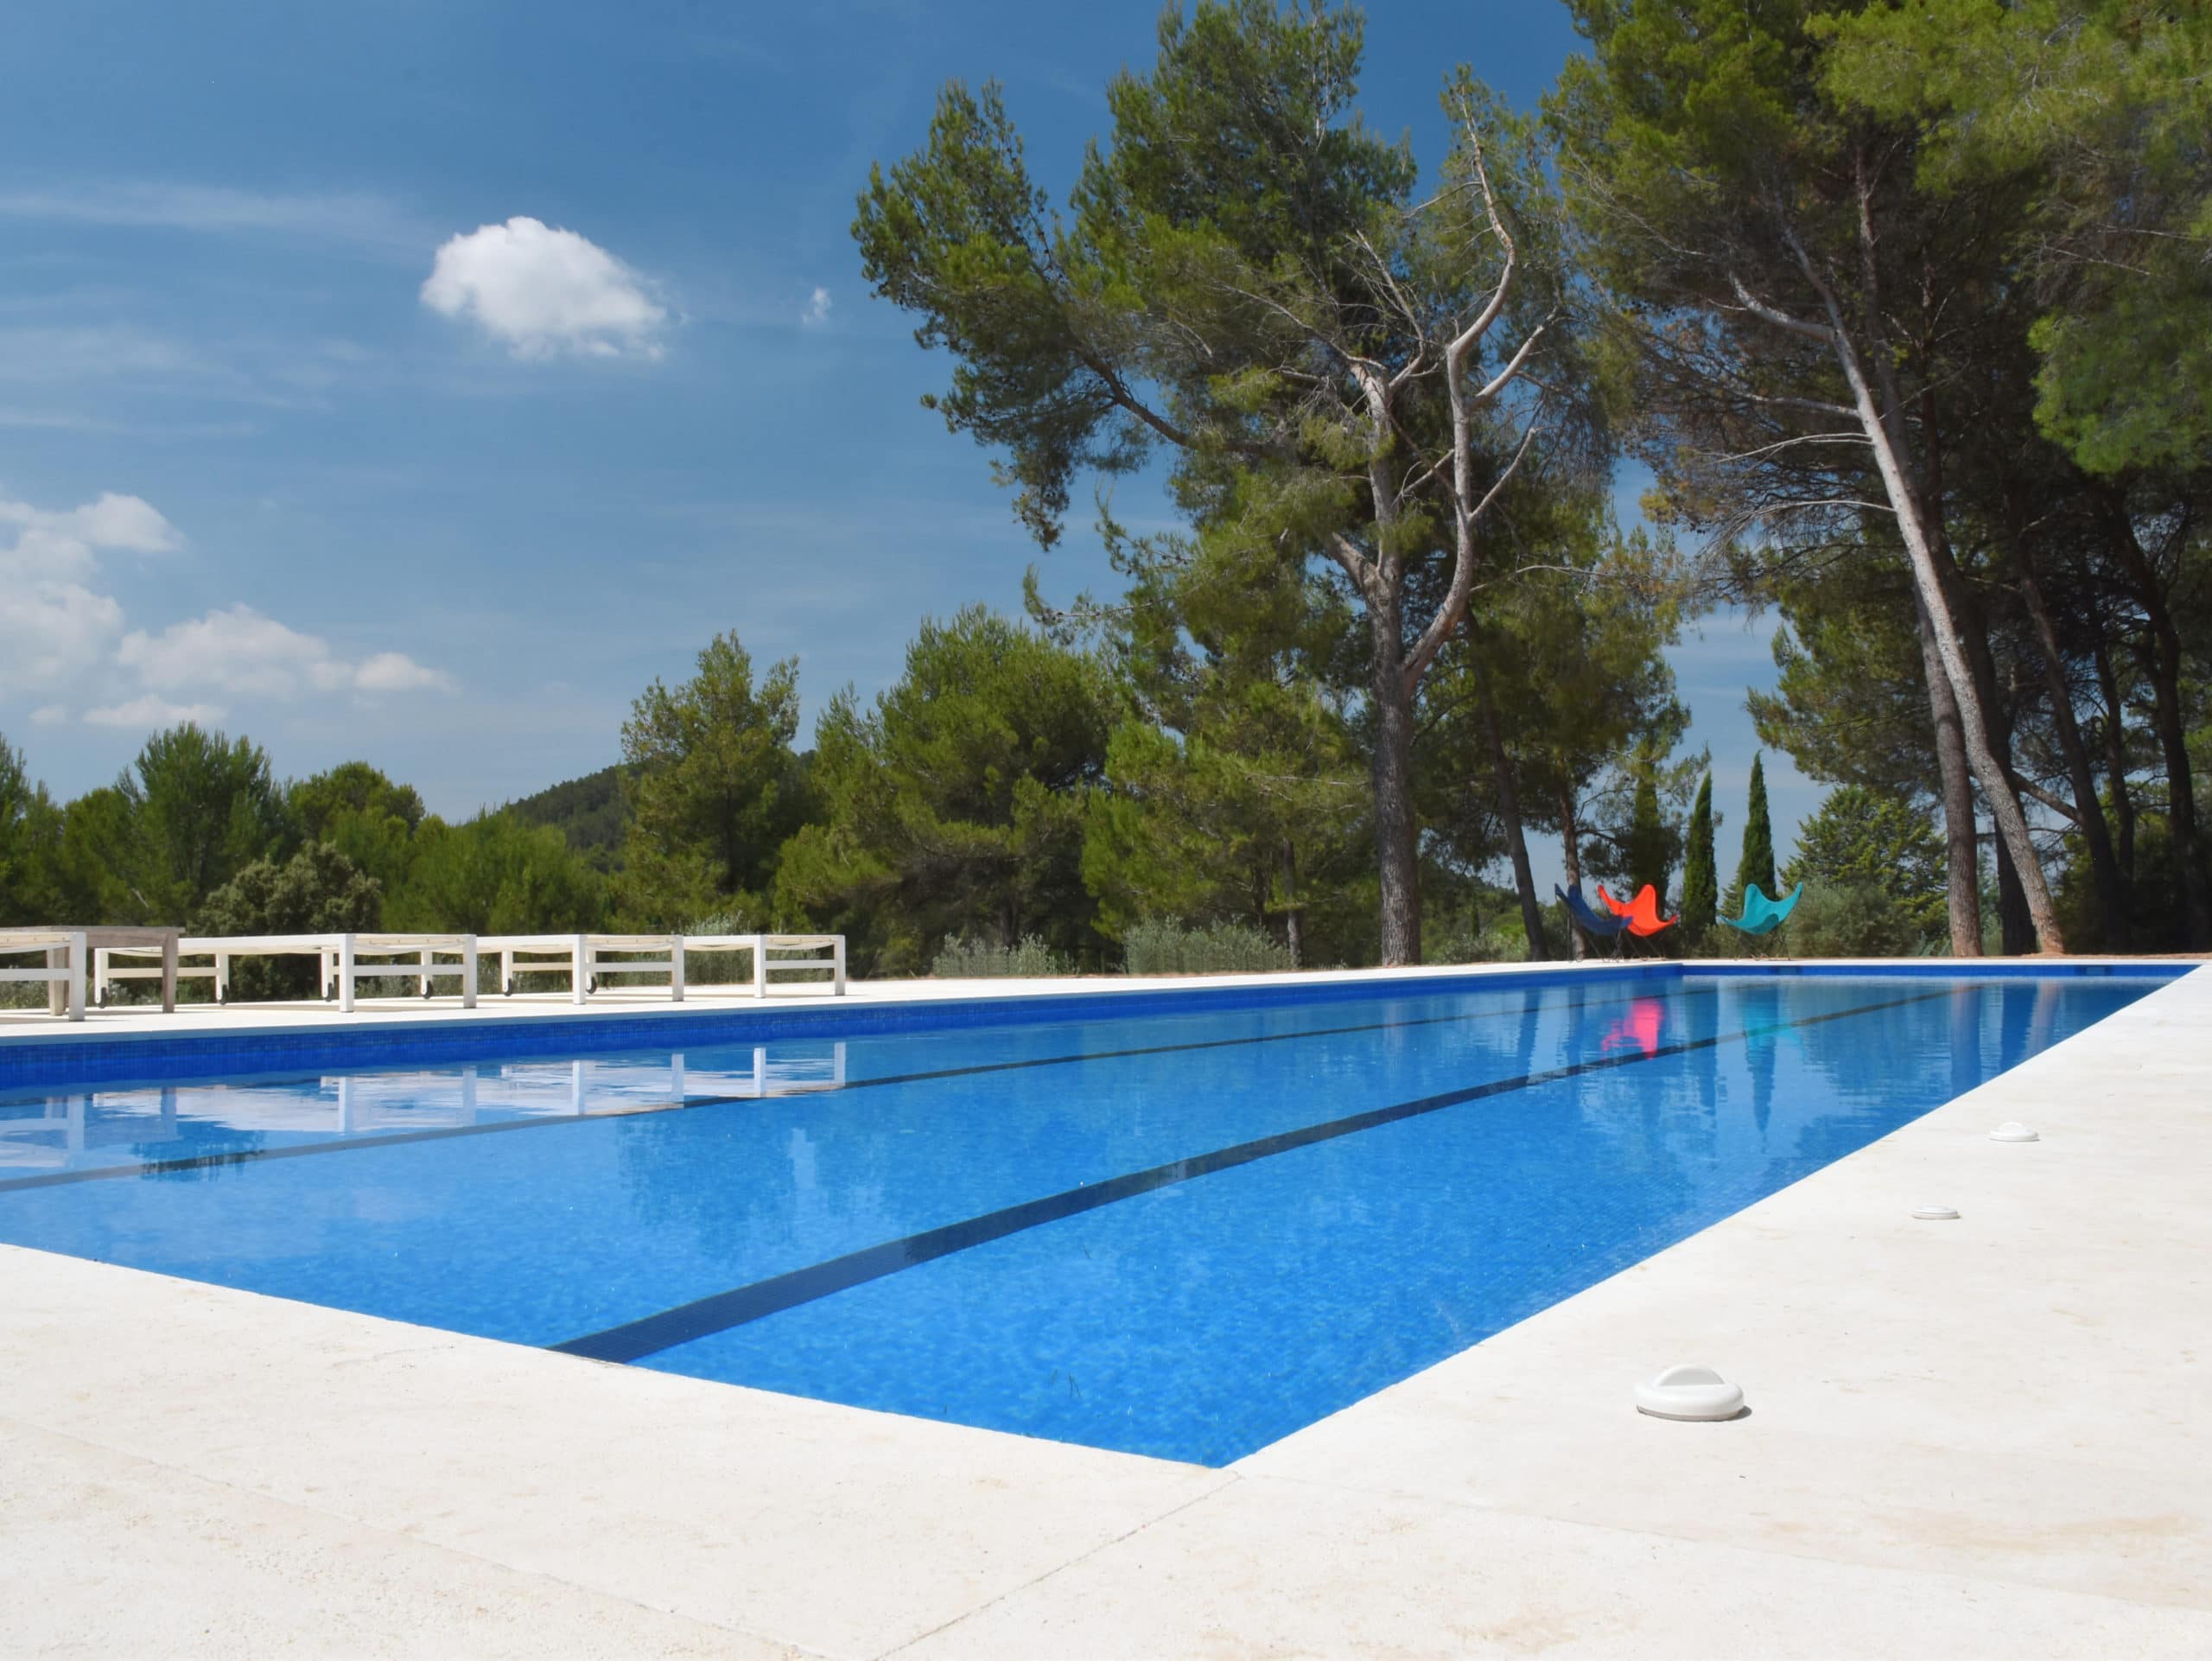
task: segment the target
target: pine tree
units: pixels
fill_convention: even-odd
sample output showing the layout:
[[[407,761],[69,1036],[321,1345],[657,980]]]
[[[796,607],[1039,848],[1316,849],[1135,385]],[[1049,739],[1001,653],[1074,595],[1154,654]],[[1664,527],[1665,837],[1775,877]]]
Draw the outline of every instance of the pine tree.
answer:
[[[1708,771],[1701,780],[1691,816],[1685,857],[1681,908],[1684,937],[1692,945],[1700,940],[1714,926],[1717,903],[1717,868],[1714,852],[1711,774]]]
[[[1732,906],[1738,905],[1747,892],[1749,885],[1756,883],[1769,897],[1776,896],[1775,856],[1762,757],[1756,754],[1750,780],[1748,806],[1740,859],[1732,894]]]

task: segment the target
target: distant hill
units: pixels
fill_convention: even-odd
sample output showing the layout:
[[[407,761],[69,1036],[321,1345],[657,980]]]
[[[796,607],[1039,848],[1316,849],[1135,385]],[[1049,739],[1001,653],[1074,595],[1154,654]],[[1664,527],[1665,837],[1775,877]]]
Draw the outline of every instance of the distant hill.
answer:
[[[570,846],[604,870],[617,867],[625,829],[619,766],[610,766],[597,772],[550,786],[535,794],[508,804],[505,811],[529,823],[555,826],[563,832]]]

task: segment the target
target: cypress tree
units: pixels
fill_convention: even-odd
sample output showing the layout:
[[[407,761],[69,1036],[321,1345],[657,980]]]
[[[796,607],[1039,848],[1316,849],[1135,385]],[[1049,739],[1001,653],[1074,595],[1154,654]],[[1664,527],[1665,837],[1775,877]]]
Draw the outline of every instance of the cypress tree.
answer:
[[[1631,894],[1648,884],[1655,888],[1663,910],[1669,875],[1669,834],[1661,815],[1656,782],[1648,765],[1640,770],[1633,792],[1630,823],[1625,851]]]
[[[1701,780],[1689,824],[1681,905],[1683,934],[1692,944],[1700,940],[1714,926],[1718,899],[1712,805],[1712,777],[1708,771]]]
[[[1777,897],[1775,861],[1767,792],[1763,772],[1763,757],[1756,754],[1750,780],[1748,806],[1740,859],[1732,894],[1738,901],[1746,894],[1749,884],[1756,883],[1769,897]]]

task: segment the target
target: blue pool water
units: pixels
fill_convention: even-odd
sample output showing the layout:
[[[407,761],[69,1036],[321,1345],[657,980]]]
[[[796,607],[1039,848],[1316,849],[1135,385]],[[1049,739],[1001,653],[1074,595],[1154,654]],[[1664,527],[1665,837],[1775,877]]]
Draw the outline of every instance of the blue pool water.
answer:
[[[1103,999],[995,1026],[734,1042],[687,1040],[686,1047],[251,1077],[0,1090],[0,1239],[410,1321],[810,1397],[1208,1464],[1230,1461],[1498,1331],[1835,1160],[2142,996],[2167,976],[1673,975],[1452,985],[1126,1015]]]

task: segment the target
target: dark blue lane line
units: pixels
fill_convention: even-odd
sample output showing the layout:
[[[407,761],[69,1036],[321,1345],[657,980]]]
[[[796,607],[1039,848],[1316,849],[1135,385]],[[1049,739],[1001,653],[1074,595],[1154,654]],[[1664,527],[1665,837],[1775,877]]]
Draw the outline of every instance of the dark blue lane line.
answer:
[[[558,1352],[614,1362],[629,1362],[1014,1234],[1183,1182],[1454,1106],[1582,1076],[1950,996],[1958,987],[1947,987],[1810,1017],[1518,1075],[1389,1105],[1250,1141],[1042,1197],[913,1234],[681,1305],[548,1347]]]
[[[699,1093],[666,1101],[639,1103],[597,1109],[586,1112],[336,1138],[326,1142],[213,1152],[183,1157],[54,1172],[0,1181],[0,1192],[197,1171],[267,1161],[588,1123],[597,1120],[762,1100],[756,1095]],[[1524,1019],[1527,1009],[1488,1009],[1335,1028],[1007,1060],[849,1080],[841,1084],[798,1085],[774,1092],[774,1097],[823,1094],[1086,1062],[1226,1048],[1495,1019]],[[1611,998],[1580,1000],[1560,1007],[1586,1010],[1611,1007],[1656,996],[1672,998],[1687,995],[1677,983],[1662,994],[1646,990]]]

